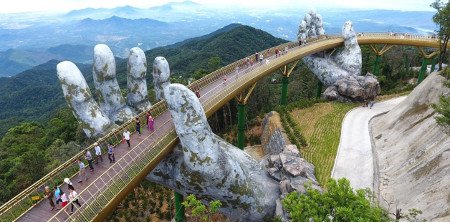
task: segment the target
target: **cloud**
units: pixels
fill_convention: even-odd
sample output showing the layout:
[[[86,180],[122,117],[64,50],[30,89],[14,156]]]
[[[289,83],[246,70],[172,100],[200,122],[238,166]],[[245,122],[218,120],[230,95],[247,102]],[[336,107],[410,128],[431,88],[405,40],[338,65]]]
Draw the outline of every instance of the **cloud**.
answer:
[[[192,0],[195,2],[209,6],[216,7],[224,7],[231,8],[235,7],[237,11],[241,7],[252,9],[277,9],[279,10],[297,8],[343,8],[366,9],[390,9],[412,11],[412,10],[421,11],[425,10],[430,11],[434,10],[429,5],[433,0],[348,0],[344,1],[328,0],[317,0],[313,1],[307,0],[248,0],[244,1],[240,0]],[[26,12],[33,11],[55,11],[66,12],[72,10],[90,7],[95,8],[110,8],[119,6],[130,5],[136,7],[146,8],[164,4],[171,1],[178,2],[182,0],[94,0],[96,1],[88,0],[14,0],[7,3],[9,4],[3,4],[0,9],[0,13]]]

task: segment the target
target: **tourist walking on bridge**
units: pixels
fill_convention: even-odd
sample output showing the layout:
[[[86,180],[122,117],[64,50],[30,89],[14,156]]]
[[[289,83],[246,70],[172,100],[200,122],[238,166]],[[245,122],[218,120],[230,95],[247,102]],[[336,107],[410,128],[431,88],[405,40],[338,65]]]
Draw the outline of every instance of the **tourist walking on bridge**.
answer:
[[[140,136],[141,134],[141,126],[140,122],[139,117],[136,117],[135,119],[136,127],[136,131],[137,131]]]
[[[78,159],[79,171],[79,179],[78,183],[81,183],[83,180],[84,178],[85,182],[88,178],[87,179],[87,174],[85,170],[85,164],[80,160],[82,159]],[[70,190],[70,187],[69,188]]]
[[[69,199],[71,203],[71,210],[70,214],[72,214],[74,209],[74,203],[78,205],[80,208],[81,206],[80,202],[79,204],[78,196],[77,192],[72,188],[71,190],[69,187]]]
[[[148,110],[146,113],[146,122],[147,128],[149,128],[148,124],[149,126],[149,116],[151,116],[150,112]]]
[[[53,203],[53,199],[54,193],[50,190],[49,186],[45,186],[45,189],[44,196],[47,200],[48,198],[49,203],[51,207],[51,211],[53,211],[55,206],[54,201]]]
[[[61,199],[62,203],[61,204],[62,208],[63,208],[67,205],[69,200],[66,194],[62,191],[61,192]],[[67,209],[65,209],[66,214],[67,213]]]
[[[126,130],[123,132],[123,138],[125,139],[127,143],[129,148],[131,147],[130,144],[130,131],[129,133],[128,129],[124,129]]]
[[[87,150],[85,155],[85,159],[89,162],[88,163],[91,173],[94,169],[93,164],[93,157],[90,151],[88,150]]]
[[[95,143],[94,144],[95,147],[94,147],[96,158],[95,157],[96,161],[96,164],[98,164],[98,160],[100,159],[102,163],[103,161],[102,156],[101,149],[97,142]]]
[[[108,158],[110,161],[110,163],[114,163],[115,162],[114,149],[113,145],[110,143],[108,145]]]
[[[152,133],[154,130],[154,119],[150,114],[148,117],[148,128]]]
[[[61,192],[62,192],[60,188],[58,187],[60,186],[54,186],[54,195],[55,197],[57,210],[61,209],[60,208],[60,204],[62,201],[61,196]]]

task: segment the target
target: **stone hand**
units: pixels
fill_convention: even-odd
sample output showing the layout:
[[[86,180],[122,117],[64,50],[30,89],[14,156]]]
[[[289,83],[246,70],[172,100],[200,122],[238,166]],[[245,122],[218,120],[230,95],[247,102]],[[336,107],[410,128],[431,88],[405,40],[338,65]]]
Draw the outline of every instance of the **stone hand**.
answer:
[[[307,65],[319,79],[323,83],[328,86],[332,85],[341,77],[350,75],[357,76],[361,74],[362,59],[361,56],[361,50],[357,42],[356,36],[351,22],[347,20],[342,29],[342,35],[345,41],[344,43],[344,47],[338,50],[330,56],[319,53],[306,57],[303,60]],[[310,11],[304,18],[299,25],[298,38],[299,42],[303,43],[309,39],[307,38],[314,38],[324,34],[322,19],[321,15],[317,14],[313,11]]]
[[[83,76],[75,64],[69,61],[60,62],[57,66],[57,74],[63,90],[66,101],[71,108],[75,116],[83,125],[83,129],[88,137],[95,137],[103,135],[116,126],[115,123],[120,124],[127,120],[132,118],[136,113],[149,109],[151,105],[148,100],[146,80],[146,58],[144,52],[138,48],[131,48],[129,56],[127,70],[127,78],[128,94],[126,103],[121,93],[116,77],[116,66],[113,54],[107,45],[102,44],[94,46],[94,53],[93,76],[95,88],[95,94],[98,100],[98,105],[94,100],[91,92]]]
[[[355,32],[351,22],[349,21],[344,23],[342,30],[342,35],[344,39],[344,47],[338,49],[331,55],[326,54],[326,52],[314,54],[303,58],[305,63],[324,85],[329,86],[324,93],[324,97],[330,100],[349,101],[363,101],[370,100],[376,97],[380,91],[380,87],[376,78],[371,75],[361,76],[362,60],[361,50],[358,44]],[[305,17],[299,26],[298,38],[300,43],[304,44],[310,38],[314,38],[324,34],[322,21],[322,17],[311,10]]]
[[[184,195],[194,193],[202,200],[220,200],[224,206],[220,210],[234,220],[251,221],[261,221],[266,214],[272,215],[275,210],[275,201],[279,196],[278,183],[270,179],[261,165],[243,151],[226,142],[213,133],[208,123],[202,106],[196,95],[186,87],[180,84],[169,84],[169,67],[167,61],[162,57],[156,57],[153,69],[154,79],[164,84],[162,95],[166,101],[174,122],[176,131],[180,139],[181,148],[177,149],[156,167],[147,178],[152,181],[162,184]]]

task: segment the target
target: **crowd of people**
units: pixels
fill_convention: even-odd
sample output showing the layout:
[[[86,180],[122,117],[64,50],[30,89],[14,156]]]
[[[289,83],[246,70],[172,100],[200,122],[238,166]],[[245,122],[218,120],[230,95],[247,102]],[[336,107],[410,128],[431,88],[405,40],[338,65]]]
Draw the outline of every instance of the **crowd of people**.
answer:
[[[52,188],[45,186],[44,191],[44,196],[48,201],[52,211],[56,209],[57,210],[64,208],[67,204],[71,203],[70,212],[66,209],[65,213],[72,214],[74,211],[74,206],[82,207],[78,199],[78,194],[69,178],[65,178],[64,181],[67,185],[68,196],[59,185]],[[96,142],[94,145],[94,155],[92,155],[91,151],[87,150],[84,157],[87,162],[87,166],[82,160],[83,159],[78,159],[77,162],[79,170],[78,175],[78,184],[88,180],[87,168],[92,173],[94,170],[94,164],[99,164],[99,162],[103,163],[102,151],[100,145]],[[146,116],[147,128],[150,132],[154,132],[154,123],[155,121],[150,112],[146,112]],[[115,163],[115,159],[114,146],[112,143],[108,143],[107,149],[107,153],[110,163]],[[123,142],[127,141],[126,142],[129,148],[131,147],[130,138],[131,138],[131,134],[128,129],[125,129],[122,134],[123,138]],[[141,126],[139,118],[136,118],[135,121],[136,132],[141,136]]]
[[[73,214],[75,205],[76,205],[81,208],[81,205],[78,198],[78,194],[69,178],[65,178],[64,181],[67,185],[68,195],[64,192],[61,186],[56,186],[52,189],[48,186],[45,187],[44,196],[48,200],[51,207],[51,211],[55,210],[55,206],[57,211],[58,210],[63,208],[70,203],[71,204],[70,208],[70,212],[66,212],[69,210],[68,208],[64,211],[70,215]]]

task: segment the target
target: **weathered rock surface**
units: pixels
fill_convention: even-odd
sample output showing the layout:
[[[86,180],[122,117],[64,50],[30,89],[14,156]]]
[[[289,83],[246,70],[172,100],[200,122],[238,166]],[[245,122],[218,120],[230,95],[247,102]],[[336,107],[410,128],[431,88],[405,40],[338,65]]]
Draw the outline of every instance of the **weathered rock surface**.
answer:
[[[279,195],[278,183],[270,178],[263,167],[246,153],[230,144],[213,134],[206,118],[203,108],[195,94],[185,86],[178,84],[169,84],[169,75],[163,72],[169,71],[167,61],[159,56],[154,63],[154,73],[164,73],[157,80],[168,84],[163,88],[163,94],[172,116],[182,149],[175,152],[158,165],[147,178],[153,181],[169,187],[184,195],[192,193],[196,194],[198,198],[205,201],[214,200],[220,200],[224,206],[220,210],[234,221],[260,221],[266,216],[272,216],[275,212],[275,202]]]
[[[281,120],[278,112],[272,111],[265,116],[262,123],[263,127],[263,131],[261,135],[261,143],[263,147],[265,154],[272,154],[276,153],[279,154],[288,141],[287,137],[281,124]]]
[[[362,93],[378,92],[379,86],[377,80],[371,76],[367,76],[367,80],[362,79],[361,75],[362,61],[361,50],[358,44],[355,32],[352,25],[351,21],[347,21],[343,26],[342,31],[342,35],[344,39],[344,48],[338,48],[331,56],[325,53],[319,53],[303,58],[305,63],[325,86],[336,86],[329,88],[325,97],[328,99],[334,99],[344,101],[353,101],[354,98],[372,98],[372,94],[364,95],[354,95],[353,92]],[[303,45],[309,38],[313,38],[324,34],[322,21],[322,17],[311,10],[299,25],[298,39]],[[355,78],[360,84],[359,88],[366,90],[358,90],[354,87],[350,88],[346,88],[341,90],[336,85],[339,80],[339,86],[344,81],[350,81],[347,85],[355,85]],[[353,88],[356,90],[348,90]],[[375,80],[376,84],[373,84]]]
[[[100,108],[93,98],[90,90],[83,76],[80,71],[74,63],[67,61],[58,63],[57,68],[57,75],[61,85],[67,103],[72,110],[73,113],[76,118],[83,123],[83,129],[88,137],[95,136],[100,136],[102,132],[108,131],[114,127],[114,124]]]
[[[203,109],[198,99],[192,91],[181,84],[169,84],[168,63],[163,57],[157,57],[153,69],[159,83],[165,83],[162,94],[166,101],[174,122],[176,131],[180,139],[180,146],[157,166],[146,178],[152,181],[156,182],[175,190],[184,195],[193,193],[201,200],[205,202],[212,200],[220,200],[223,205],[220,210],[233,221],[262,221],[266,217],[271,218],[282,211],[281,200],[287,193],[296,190],[304,193],[304,185],[309,182],[315,187],[320,189],[314,176],[314,167],[301,158],[296,145],[281,145],[289,143],[282,137],[277,138],[278,142],[266,145],[272,146],[270,153],[265,156],[262,161],[258,162],[246,153],[213,134],[207,120]],[[273,129],[270,133],[275,134],[282,131],[280,124],[268,119],[265,126],[272,125]],[[276,138],[272,135],[267,135],[268,140]],[[287,216],[282,212],[284,220]],[[270,115],[277,116],[273,111]]]
[[[99,101],[99,106],[94,100],[84,78],[75,64],[67,61],[62,62],[57,65],[58,77],[62,86],[64,95],[76,118],[82,123],[83,129],[88,137],[99,137],[109,132],[115,126],[114,122],[120,124],[127,120],[131,119],[135,115],[151,106],[147,96],[146,77],[145,79],[147,66],[146,63],[145,55],[141,49],[137,48],[133,48],[130,53],[128,63],[128,77],[127,77],[129,93],[127,97],[127,105],[120,91],[116,78],[116,70],[114,57],[109,47],[103,44],[95,45],[94,52],[94,58],[93,73],[94,83],[96,88],[95,92]]]
[[[127,89],[128,87],[127,104],[132,107],[139,112],[142,112],[150,109],[151,105],[150,101],[148,99],[147,85],[146,78],[147,66],[146,57],[142,49],[135,47],[130,50],[130,53],[128,58],[127,71]]]
[[[372,120],[372,134],[375,145],[375,156],[378,160],[379,172],[378,177],[379,181],[378,188],[380,203],[387,207],[386,201],[391,203],[391,213],[397,202],[403,213],[412,208],[420,209],[423,213],[420,218],[435,221],[450,221],[450,206],[449,202],[450,180],[450,137],[436,122],[434,118],[437,114],[429,105],[438,102],[439,95],[450,96],[450,90],[443,85],[444,77],[433,73],[417,86],[405,100],[385,115],[379,117]]]
[[[374,76],[369,73],[365,76],[345,76],[340,78],[332,85],[327,88],[323,94],[324,97],[329,100],[337,100],[341,102],[348,102],[357,101],[361,102],[363,101],[372,100],[379,94],[381,90],[378,82],[375,76]]]
[[[170,74],[170,69],[169,65],[167,61],[164,57],[156,57],[154,60],[153,67],[161,67],[157,69],[153,68],[153,76],[154,88],[157,100],[161,100],[165,98],[164,95],[164,88],[168,86],[170,84],[169,80]]]
[[[280,201],[282,199],[290,192],[295,191],[302,193],[306,192],[305,185],[310,184],[312,188],[320,190],[321,189],[314,175],[314,166],[301,157],[300,153],[296,145],[291,144],[284,133],[279,114],[274,111],[267,113],[262,123],[263,131],[261,138],[262,145],[267,155],[265,159],[261,162],[265,167],[270,177],[278,182],[281,194],[276,206],[276,215],[280,217],[284,221],[289,221],[287,213],[282,210],[283,208]]]
[[[94,47],[94,55],[93,74],[94,84],[96,89],[96,93],[99,99],[100,108],[105,112],[112,121],[120,123],[125,121],[132,117],[134,113],[130,108],[126,106],[125,101],[121,93],[116,77],[116,66],[114,57],[112,52],[108,46],[103,44],[99,44]]]

